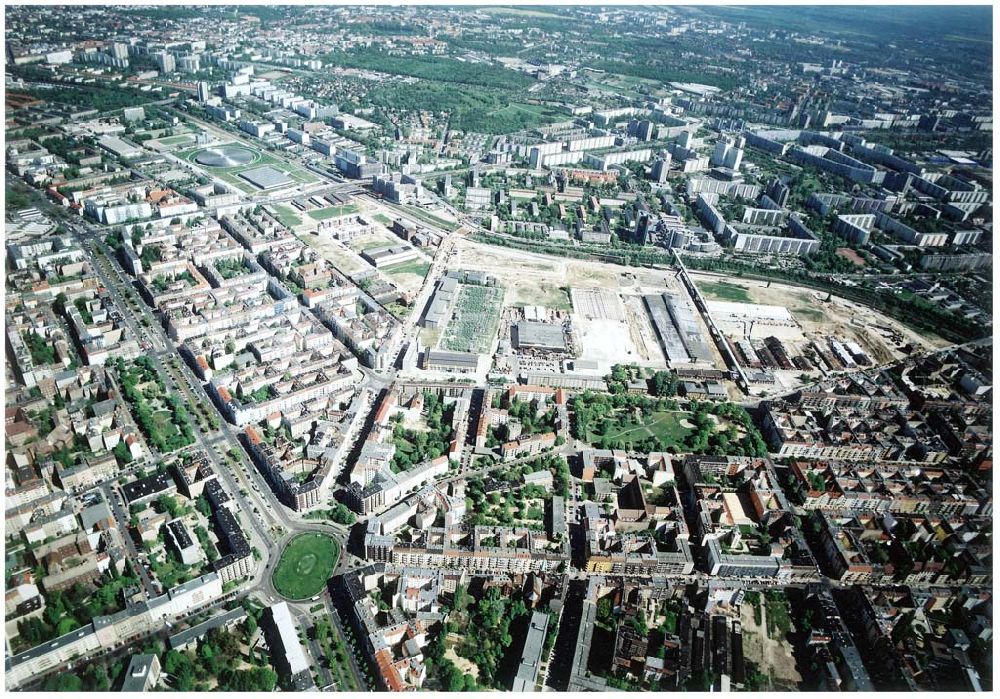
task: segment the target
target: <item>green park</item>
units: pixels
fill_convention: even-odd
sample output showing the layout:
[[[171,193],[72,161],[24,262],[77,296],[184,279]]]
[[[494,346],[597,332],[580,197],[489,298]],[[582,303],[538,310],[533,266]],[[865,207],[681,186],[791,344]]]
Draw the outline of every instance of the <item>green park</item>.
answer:
[[[325,534],[309,533],[297,536],[286,545],[272,576],[272,583],[278,594],[290,600],[304,600],[319,594],[331,576],[339,557],[339,545],[335,540]]]

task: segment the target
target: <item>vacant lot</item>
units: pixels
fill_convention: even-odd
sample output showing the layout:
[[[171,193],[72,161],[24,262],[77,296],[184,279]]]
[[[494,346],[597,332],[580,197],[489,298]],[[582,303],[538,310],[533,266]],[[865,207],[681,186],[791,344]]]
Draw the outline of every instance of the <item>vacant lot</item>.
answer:
[[[861,257],[856,251],[846,247],[836,248],[836,254],[845,259],[860,267],[864,267],[866,263],[863,257]]]
[[[372,234],[370,235],[363,235],[353,238],[346,244],[353,250],[359,253],[365,250],[395,245],[400,240],[396,238],[390,237],[386,234]]]
[[[512,289],[513,300],[511,305],[517,306],[538,305],[550,309],[568,311],[572,310],[572,304],[570,300],[568,288],[547,283],[539,282],[536,286],[526,289],[516,288]]]
[[[746,660],[757,665],[760,671],[769,677],[769,684],[763,689],[778,690],[795,690],[803,680],[797,669],[793,646],[782,633],[771,634],[769,629],[774,628],[775,623],[770,617],[772,603],[761,596],[754,602],[745,601],[741,606],[741,624],[743,629],[744,651]],[[787,609],[785,616],[779,611],[779,624],[785,623],[782,619],[787,620]]]
[[[303,242],[315,250],[325,259],[332,263],[342,273],[349,275],[368,268],[368,264],[343,244],[321,235],[302,234],[297,236]]]
[[[887,328],[900,333],[905,341],[924,348],[939,348],[949,344],[933,333],[916,331],[891,318],[866,306],[823,292],[781,283],[747,279],[742,279],[738,282],[750,298],[750,303],[783,306],[788,308],[806,336],[829,337],[856,341],[879,363],[886,363],[902,356],[900,349],[887,341],[882,329]],[[705,283],[737,285],[719,274],[696,273],[691,276],[702,290]]]
[[[382,268],[381,272],[389,277],[390,282],[400,290],[409,293],[415,293],[419,291],[432,264],[421,259],[415,259]]]
[[[329,579],[338,560],[338,543],[324,534],[303,534],[291,540],[283,552],[272,577],[272,582],[277,592],[288,599],[295,600],[307,599],[321,592]]]

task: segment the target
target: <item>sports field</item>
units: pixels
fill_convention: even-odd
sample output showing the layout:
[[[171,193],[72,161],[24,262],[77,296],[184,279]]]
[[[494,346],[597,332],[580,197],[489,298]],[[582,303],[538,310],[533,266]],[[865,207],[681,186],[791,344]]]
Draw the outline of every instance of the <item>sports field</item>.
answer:
[[[502,288],[460,284],[458,295],[454,302],[454,310],[452,316],[442,334],[439,347],[446,350],[483,354],[488,352],[496,335],[501,315],[503,292]]]
[[[168,146],[173,146],[191,142],[195,139],[189,134],[182,134],[178,135],[157,139],[161,144]]]
[[[335,540],[323,534],[310,533],[298,536],[291,540],[284,550],[272,576],[272,582],[277,592],[284,597],[291,600],[303,600],[319,594],[323,589],[331,575],[339,557],[339,546]]]

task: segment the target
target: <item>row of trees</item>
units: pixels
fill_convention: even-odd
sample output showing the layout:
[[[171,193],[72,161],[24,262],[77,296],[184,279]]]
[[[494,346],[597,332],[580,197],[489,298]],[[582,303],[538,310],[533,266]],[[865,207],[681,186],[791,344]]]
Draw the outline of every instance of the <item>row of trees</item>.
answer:
[[[349,526],[355,524],[357,520],[356,515],[342,503],[338,503],[334,508],[327,510],[310,513],[307,517],[313,519],[328,519],[338,524]]]
[[[628,392],[629,383],[646,379],[646,371],[636,365],[614,365],[610,374],[605,377],[609,392],[613,394],[623,394]],[[676,395],[679,382],[675,373],[664,370],[657,370],[647,380],[648,388],[655,397],[672,397]]]
[[[673,255],[660,249],[644,246],[623,244],[615,249],[599,246],[590,246],[579,244],[560,244],[553,241],[535,244],[520,241],[512,237],[492,234],[477,234],[471,236],[475,241],[498,246],[578,259],[589,259],[629,266],[672,265],[674,261]]]

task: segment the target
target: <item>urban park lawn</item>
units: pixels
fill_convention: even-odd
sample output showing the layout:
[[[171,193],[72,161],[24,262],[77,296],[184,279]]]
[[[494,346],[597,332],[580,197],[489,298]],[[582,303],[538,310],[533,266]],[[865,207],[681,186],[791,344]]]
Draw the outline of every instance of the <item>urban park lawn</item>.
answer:
[[[310,533],[298,536],[291,540],[284,550],[272,576],[272,582],[277,592],[284,597],[291,600],[303,600],[319,594],[323,589],[331,575],[339,557],[339,546],[335,540],[323,534]]]

